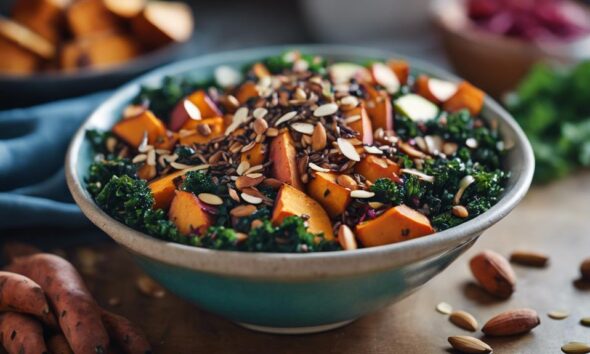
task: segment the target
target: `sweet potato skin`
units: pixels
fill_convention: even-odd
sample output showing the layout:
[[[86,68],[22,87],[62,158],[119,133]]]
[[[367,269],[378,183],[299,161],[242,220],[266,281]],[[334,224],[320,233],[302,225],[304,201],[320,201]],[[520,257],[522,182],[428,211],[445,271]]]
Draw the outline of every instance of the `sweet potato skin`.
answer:
[[[60,333],[56,334],[52,334],[47,341],[47,346],[51,354],[74,354],[69,345],[66,338]]]
[[[266,149],[266,145],[262,143],[256,143],[253,148],[245,152],[241,153],[241,161],[247,161],[251,166],[255,166],[263,164],[265,160]]]
[[[350,202],[350,191],[336,182],[337,175],[332,173],[316,172],[313,177],[307,185],[307,191],[309,195],[322,205],[331,217],[334,217],[342,214]]]
[[[415,86],[416,90],[416,93],[427,99],[432,102],[438,104],[442,103],[431,93],[429,86],[429,77],[425,75],[420,75],[416,80]]]
[[[241,104],[245,104],[249,99],[254,98],[259,96],[259,94],[255,83],[251,81],[248,81],[244,83],[237,89],[235,96],[239,102]]]
[[[372,86],[368,84],[362,85],[366,93],[365,107],[372,123],[372,128],[376,129],[380,128],[386,130],[393,130],[393,109],[390,97],[386,92],[377,90]]]
[[[184,171],[178,171],[173,173],[159,178],[154,180],[147,185],[151,189],[154,199],[154,209],[167,209],[172,201],[174,197],[176,188],[175,181],[177,178],[181,178],[185,173]]]
[[[43,330],[41,324],[31,317],[14,312],[8,312],[0,314],[0,339],[8,354],[47,354],[47,348],[43,336]]]
[[[368,155],[355,165],[355,172],[360,174],[373,183],[380,178],[387,178],[396,182],[400,180],[398,176],[401,167],[394,162],[385,158],[379,157],[372,155]]]
[[[121,30],[121,24],[118,18],[110,12],[104,5],[102,0],[78,0],[68,7],[66,14],[66,18],[68,26],[73,35],[78,38],[91,36],[107,32],[117,32]]]
[[[54,255],[42,253],[30,256],[18,258],[6,268],[9,271],[24,275],[35,281],[45,290],[51,307],[58,316],[59,324],[73,351],[78,354],[89,354],[106,353],[109,347],[109,337],[102,323],[100,309],[86,287],[80,275],[72,265],[64,259]]]
[[[175,196],[170,206],[169,215],[170,220],[175,223],[181,233],[185,235],[193,234],[197,230],[201,235],[213,224],[213,219],[204,209],[199,199],[193,193],[181,191],[175,191]]]
[[[303,191],[304,187],[300,178],[297,166],[295,144],[291,135],[287,130],[271,140],[270,153],[270,160],[273,162],[272,167],[272,173],[273,177],[298,189]]]
[[[456,93],[443,104],[444,109],[453,112],[466,108],[474,116],[479,114],[482,110],[485,97],[485,93],[479,89],[464,80],[459,85]]]
[[[149,144],[153,144],[159,140],[166,136],[166,129],[163,123],[150,111],[147,110],[137,116],[132,118],[124,119],[117,123],[112,129],[113,133],[130,145],[135,148],[139,147],[143,139],[144,132],[147,132]]]
[[[411,239],[427,235],[433,233],[434,231],[427,217],[413,209],[403,205],[399,205],[388,210],[376,218],[368,221],[363,222],[356,226],[356,235],[365,247],[371,247],[400,242]]]
[[[69,1],[60,2],[49,0],[18,0],[13,5],[11,17],[15,20],[33,30],[52,43],[57,44],[60,39],[63,30],[65,7]]]
[[[332,225],[327,213],[318,202],[301,191],[288,184],[283,184],[277,196],[277,201],[274,208],[272,218],[273,224],[278,225],[288,216],[300,216],[305,214],[309,216],[308,223],[308,231],[315,234],[319,233],[323,233],[325,239],[330,240],[334,239]]]
[[[349,118],[357,115],[362,118],[347,125],[354,130],[359,134],[359,138],[364,144],[369,145],[373,145],[373,131],[372,124],[366,109],[362,103],[361,105],[351,110],[346,112],[345,117]]]
[[[10,41],[0,36],[0,53],[2,53],[2,60],[0,60],[0,73],[5,73],[21,75],[29,74],[35,72],[40,67],[41,61],[38,56],[24,49]]]
[[[180,2],[150,1],[146,5],[142,12],[133,18],[131,24],[132,30],[137,38],[141,39],[144,45],[152,49],[161,47],[173,42],[183,42],[189,40],[193,31],[194,21],[191,9],[187,4]]]
[[[124,34],[104,34],[81,39],[65,44],[62,49],[60,57],[60,67],[66,71],[74,71],[90,67],[97,68],[102,68],[107,67],[130,60],[141,55],[143,50],[132,37]]]
[[[53,327],[57,327],[57,320],[51,311],[44,292],[40,286],[30,279],[22,275],[14,273],[0,271],[0,311],[14,311],[28,314],[37,317],[45,323]]]
[[[141,329],[129,320],[123,317],[102,309],[102,316],[103,322],[113,342],[127,354],[151,354],[152,350],[151,346],[145,335]]]
[[[400,84],[404,85],[407,84],[408,79],[410,72],[410,67],[408,62],[404,60],[394,59],[392,59],[387,62],[387,64],[390,68],[396,75],[400,83]]]

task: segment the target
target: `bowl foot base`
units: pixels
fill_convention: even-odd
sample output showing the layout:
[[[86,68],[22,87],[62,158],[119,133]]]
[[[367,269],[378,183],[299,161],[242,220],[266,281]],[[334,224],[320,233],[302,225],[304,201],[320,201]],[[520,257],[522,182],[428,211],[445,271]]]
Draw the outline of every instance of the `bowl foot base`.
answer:
[[[293,335],[305,334],[309,334],[323,332],[331,330],[342,327],[349,324],[356,319],[316,326],[296,327],[275,327],[263,326],[245,323],[237,322],[236,323],[241,326],[248,329],[255,331],[274,334]]]

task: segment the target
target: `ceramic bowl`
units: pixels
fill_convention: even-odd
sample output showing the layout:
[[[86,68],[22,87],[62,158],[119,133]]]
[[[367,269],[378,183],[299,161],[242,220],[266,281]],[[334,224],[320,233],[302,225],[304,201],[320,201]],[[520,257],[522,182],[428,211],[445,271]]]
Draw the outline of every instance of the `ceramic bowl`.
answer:
[[[128,227],[110,217],[97,206],[85,188],[84,179],[92,159],[90,144],[84,139],[85,130],[94,128],[109,129],[118,120],[124,107],[139,91],[141,84],[156,85],[167,75],[190,75],[197,78],[209,78],[217,66],[222,64],[238,67],[292,48],[299,48],[302,52],[317,54],[333,60],[362,61],[371,58],[385,59],[398,56],[393,53],[366,48],[318,45],[251,49],[210,55],[169,65],[145,75],[119,89],[92,114],[73,138],[66,160],[67,182],[75,200],[90,220],[131,253],[146,272],[172,292],[195,303],[202,308],[253,329],[277,333],[306,333],[326,330],[340,326],[368,313],[384,307],[410,294],[443,270],[474,243],[483,232],[510,212],[524,196],[531,182],[534,164],[532,150],[524,134],[509,114],[490,98],[486,98],[483,116],[487,119],[497,119],[504,138],[513,147],[506,157],[505,164],[511,174],[503,198],[487,212],[457,227],[425,237],[390,245],[353,251],[306,254],[279,254],[218,251],[193,247],[162,241]],[[449,80],[458,78],[423,63],[411,60],[413,70]]]

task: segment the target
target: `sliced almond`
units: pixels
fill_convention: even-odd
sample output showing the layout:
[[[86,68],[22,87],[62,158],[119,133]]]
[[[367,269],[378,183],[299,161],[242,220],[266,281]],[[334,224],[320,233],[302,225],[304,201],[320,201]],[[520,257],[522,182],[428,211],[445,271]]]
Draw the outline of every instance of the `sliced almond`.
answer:
[[[202,193],[198,194],[199,201],[200,200],[205,203],[211,205],[221,205],[223,204],[223,200],[218,196],[210,193]]]
[[[254,148],[256,144],[256,141],[253,141],[248,144],[242,147],[242,149],[240,151],[243,153],[247,152]]]
[[[399,149],[403,152],[409,156],[413,158],[425,158],[426,156],[423,152],[419,151],[409,144],[401,141],[399,141],[398,144]]]
[[[191,101],[187,99],[185,99],[183,103],[184,108],[190,119],[195,120],[201,120],[201,113],[198,107]]]
[[[336,182],[340,185],[350,190],[354,190],[358,187],[358,183],[351,177],[343,174],[344,175],[340,175],[336,178]]]
[[[414,175],[418,177],[421,180],[426,181],[424,182],[434,183],[435,177],[426,174],[414,169],[401,169],[400,172],[402,173]]]
[[[337,239],[339,243],[343,250],[354,250],[358,248],[355,236],[351,229],[347,225],[343,224],[339,227]]]
[[[232,123],[241,124],[247,121],[248,120],[248,116],[249,110],[245,107],[241,107],[235,112],[233,117],[232,119]]]
[[[233,217],[246,217],[252,214],[257,211],[257,208],[253,205],[239,205],[231,210],[230,213]]]
[[[324,124],[319,123],[315,125],[312,136],[312,141],[311,145],[313,151],[318,151],[322,150],[326,147],[327,143],[327,136],[326,131],[323,125]]]
[[[461,205],[456,205],[452,207],[451,211],[454,216],[461,218],[466,218],[469,216],[469,212],[467,208]]]
[[[317,117],[321,117],[328,116],[334,114],[338,111],[338,105],[334,103],[329,103],[322,105],[315,109],[313,113],[313,115]]]
[[[261,183],[264,179],[264,176],[260,175],[259,177],[253,178],[249,176],[240,176],[235,182],[236,186],[239,190],[256,186]]]
[[[381,155],[383,154],[383,150],[379,149],[378,147],[372,146],[364,146],[364,150],[368,153],[370,154]]]
[[[342,138],[338,138],[337,140],[337,144],[340,151],[344,156],[353,161],[360,161],[360,156],[356,150],[353,144],[347,140]]]
[[[256,134],[261,135],[265,133],[268,128],[268,124],[267,121],[262,118],[256,118],[254,122],[254,126],[253,127]]]
[[[248,161],[244,160],[243,162],[242,160],[236,169],[236,173],[241,176],[242,174],[243,176],[244,172],[250,168],[250,164]]]
[[[241,196],[243,200],[251,204],[258,204],[262,203],[263,199],[259,197],[254,196],[246,193],[241,193]]]
[[[448,341],[454,349],[458,350],[459,352],[471,354],[486,354],[492,352],[492,348],[486,343],[474,337],[468,336],[452,336],[448,337]]]
[[[268,110],[266,108],[258,107],[260,108],[256,108],[253,112],[253,117],[257,119],[262,119],[268,114]]]
[[[453,204],[459,204],[462,196],[464,192],[471,184],[475,182],[475,178],[471,175],[467,175],[461,179],[459,184],[459,188],[453,199]]]
[[[296,123],[291,124],[290,127],[301,134],[312,135],[314,131],[314,125],[309,123],[296,122]]]
[[[316,165],[318,164],[312,163],[311,162],[307,165],[313,170],[319,172],[330,172],[330,169],[324,168],[320,166]]]
[[[288,121],[292,119],[297,115],[297,111],[292,111],[282,115],[275,123],[274,126],[279,126],[279,125]]]
[[[340,108],[343,110],[350,110],[358,106],[359,102],[358,98],[354,96],[350,96],[343,97],[340,101]]]
[[[475,332],[478,328],[478,323],[476,319],[469,313],[464,311],[455,311],[450,314],[449,319],[452,323],[461,328],[470,331]]]
[[[344,122],[348,125],[349,125],[362,119],[361,115],[357,115],[359,114],[355,115],[349,116],[344,119]]]
[[[353,190],[352,192],[351,190],[350,196],[353,198],[366,199],[371,198],[375,196],[375,193],[373,192],[362,190]]]
[[[268,128],[266,132],[266,136],[270,137],[274,137],[278,136],[279,130],[271,127],[272,128]]]

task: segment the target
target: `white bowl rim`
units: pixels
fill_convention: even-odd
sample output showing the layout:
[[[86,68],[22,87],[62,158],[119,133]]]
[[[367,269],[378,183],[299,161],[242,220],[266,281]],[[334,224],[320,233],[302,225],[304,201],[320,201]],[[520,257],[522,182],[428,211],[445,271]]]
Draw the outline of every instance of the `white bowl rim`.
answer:
[[[124,95],[126,91],[135,90],[142,82],[189,71],[195,71],[200,66],[215,64],[220,65],[255,53],[258,58],[296,48],[307,53],[315,53],[325,56],[341,56],[375,58],[388,58],[395,57],[408,59],[412,65],[437,77],[457,81],[458,77],[420,61],[380,49],[340,45],[307,45],[303,44],[244,49],[211,54],[170,64],[150,72],[124,85],[96,109],[81,126],[74,136],[68,150],[65,163],[67,183],[74,199],[88,218],[117,242],[135,254],[169,265],[223,276],[265,279],[317,279],[336,276],[346,276],[400,267],[453,249],[472,240],[508,214],[526,194],[532,180],[534,169],[534,159],[532,149],[524,133],[513,118],[496,102],[486,95],[484,110],[488,109],[498,116],[504,127],[516,137],[515,148],[518,152],[517,163],[511,170],[517,169],[519,177],[514,183],[507,185],[506,193],[498,203],[481,215],[458,226],[428,236],[399,243],[350,251],[324,252],[303,254],[283,253],[260,253],[210,250],[161,240],[131,228],[112,218],[97,206],[82,184],[82,180],[77,171],[79,153],[89,122],[100,117],[119,96]]]

